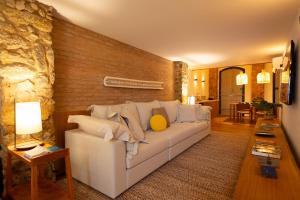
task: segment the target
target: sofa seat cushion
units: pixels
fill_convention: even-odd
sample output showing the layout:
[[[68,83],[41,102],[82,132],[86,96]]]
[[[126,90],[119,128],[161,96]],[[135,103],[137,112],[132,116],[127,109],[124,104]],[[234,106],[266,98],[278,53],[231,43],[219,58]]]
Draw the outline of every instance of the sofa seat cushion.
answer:
[[[158,154],[167,149],[168,149],[168,138],[164,137],[163,138],[160,131],[159,133],[149,134],[147,133],[145,134],[147,143],[140,143],[139,145],[138,152],[136,155],[130,156],[126,156],[126,165],[128,169],[131,168],[132,168],[145,161]]]
[[[168,139],[169,143],[169,147],[171,147],[193,135],[200,132],[209,127],[209,122],[205,121],[200,121],[196,122],[192,122],[176,123],[171,124],[171,126],[158,134],[161,135],[161,137],[165,137]],[[157,134],[159,133],[149,132],[147,133],[150,134]]]

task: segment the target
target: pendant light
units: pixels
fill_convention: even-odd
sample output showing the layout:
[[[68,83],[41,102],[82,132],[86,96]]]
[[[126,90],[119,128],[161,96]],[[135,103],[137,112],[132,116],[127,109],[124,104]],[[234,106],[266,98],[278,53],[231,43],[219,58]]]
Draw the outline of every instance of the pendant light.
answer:
[[[241,73],[237,75],[236,78],[236,84],[239,85],[244,85],[248,84],[248,77],[246,73],[240,72]]]
[[[257,83],[259,84],[270,83],[270,73],[265,71],[266,70],[261,69],[263,70],[261,72],[257,74]]]
[[[281,83],[287,84],[289,81],[289,72],[287,69],[285,72],[284,70],[281,74]]]

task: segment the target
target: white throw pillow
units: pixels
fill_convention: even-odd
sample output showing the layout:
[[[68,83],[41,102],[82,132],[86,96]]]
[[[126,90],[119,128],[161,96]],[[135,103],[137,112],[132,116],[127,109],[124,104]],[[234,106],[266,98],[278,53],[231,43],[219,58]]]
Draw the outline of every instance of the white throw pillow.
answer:
[[[135,103],[138,111],[142,128],[145,131],[149,129],[150,127],[150,119],[152,115],[152,110],[153,108],[157,108],[161,107],[158,101],[153,101],[151,102],[143,102]]]
[[[102,119],[97,118],[89,116],[81,115],[70,115],[68,119],[68,123],[76,123],[78,124],[80,129],[89,134],[97,136],[102,138],[106,141],[109,141],[114,138],[126,141],[129,139],[130,132],[128,128],[125,126],[119,123],[113,121]]]
[[[176,121],[177,117],[178,107],[180,103],[178,100],[173,100],[175,101],[161,101],[159,102],[162,108],[163,107],[164,107],[166,111],[169,118],[170,123],[172,123]]]
[[[194,105],[185,105],[183,104],[178,106],[178,112],[177,121],[180,122],[193,122],[197,121],[196,108],[196,106]]]
[[[101,119],[107,119],[107,111],[109,106],[107,105],[92,105],[88,107],[88,110],[91,110],[91,116],[94,117]]]
[[[88,110],[91,110],[91,116],[94,117],[101,119],[108,119],[110,114],[114,112],[118,112],[119,113],[121,112],[123,107],[126,104],[119,104],[115,105],[92,105],[88,107]]]

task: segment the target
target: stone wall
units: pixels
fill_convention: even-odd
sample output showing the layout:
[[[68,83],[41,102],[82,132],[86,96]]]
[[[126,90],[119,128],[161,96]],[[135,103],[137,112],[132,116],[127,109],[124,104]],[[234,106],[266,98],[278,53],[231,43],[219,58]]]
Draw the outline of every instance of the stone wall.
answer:
[[[177,62],[174,62],[175,83],[174,88],[175,95],[175,99],[179,99],[177,100],[184,102],[182,103],[187,103],[188,91],[189,77],[189,73],[188,66],[186,63],[179,61],[175,61]]]
[[[52,8],[39,3],[34,0],[0,0],[0,104],[0,114],[1,144],[5,151],[5,145],[12,143],[13,139],[14,121],[14,100],[22,102],[27,101],[41,101],[43,124],[43,135],[36,135],[41,136],[46,140],[53,142],[54,129],[52,119],[52,114],[54,110],[54,102],[52,98],[53,94],[52,86],[55,80],[54,71],[54,53],[52,49],[52,41],[51,37],[52,25]]]

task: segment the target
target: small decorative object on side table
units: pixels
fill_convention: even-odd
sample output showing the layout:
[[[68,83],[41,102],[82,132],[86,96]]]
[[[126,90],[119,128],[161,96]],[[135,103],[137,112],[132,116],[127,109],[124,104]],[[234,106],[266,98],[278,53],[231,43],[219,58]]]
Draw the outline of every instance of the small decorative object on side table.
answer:
[[[18,151],[14,149],[14,146],[8,146],[7,157],[6,183],[6,193],[7,197],[14,199],[29,199],[33,200],[52,199],[74,199],[73,194],[73,190],[71,170],[69,151],[68,147],[64,149],[63,148],[55,150],[51,149],[51,144],[45,144],[44,147],[50,149],[49,153],[35,157],[30,159],[24,156],[25,151]],[[60,158],[65,158],[65,164],[66,169],[67,186],[68,192],[66,192],[55,183],[43,177],[42,171],[38,171],[40,167],[46,164],[50,161],[56,160]],[[12,187],[12,155],[23,161],[31,167],[31,183]],[[41,167],[40,170],[45,168]]]

